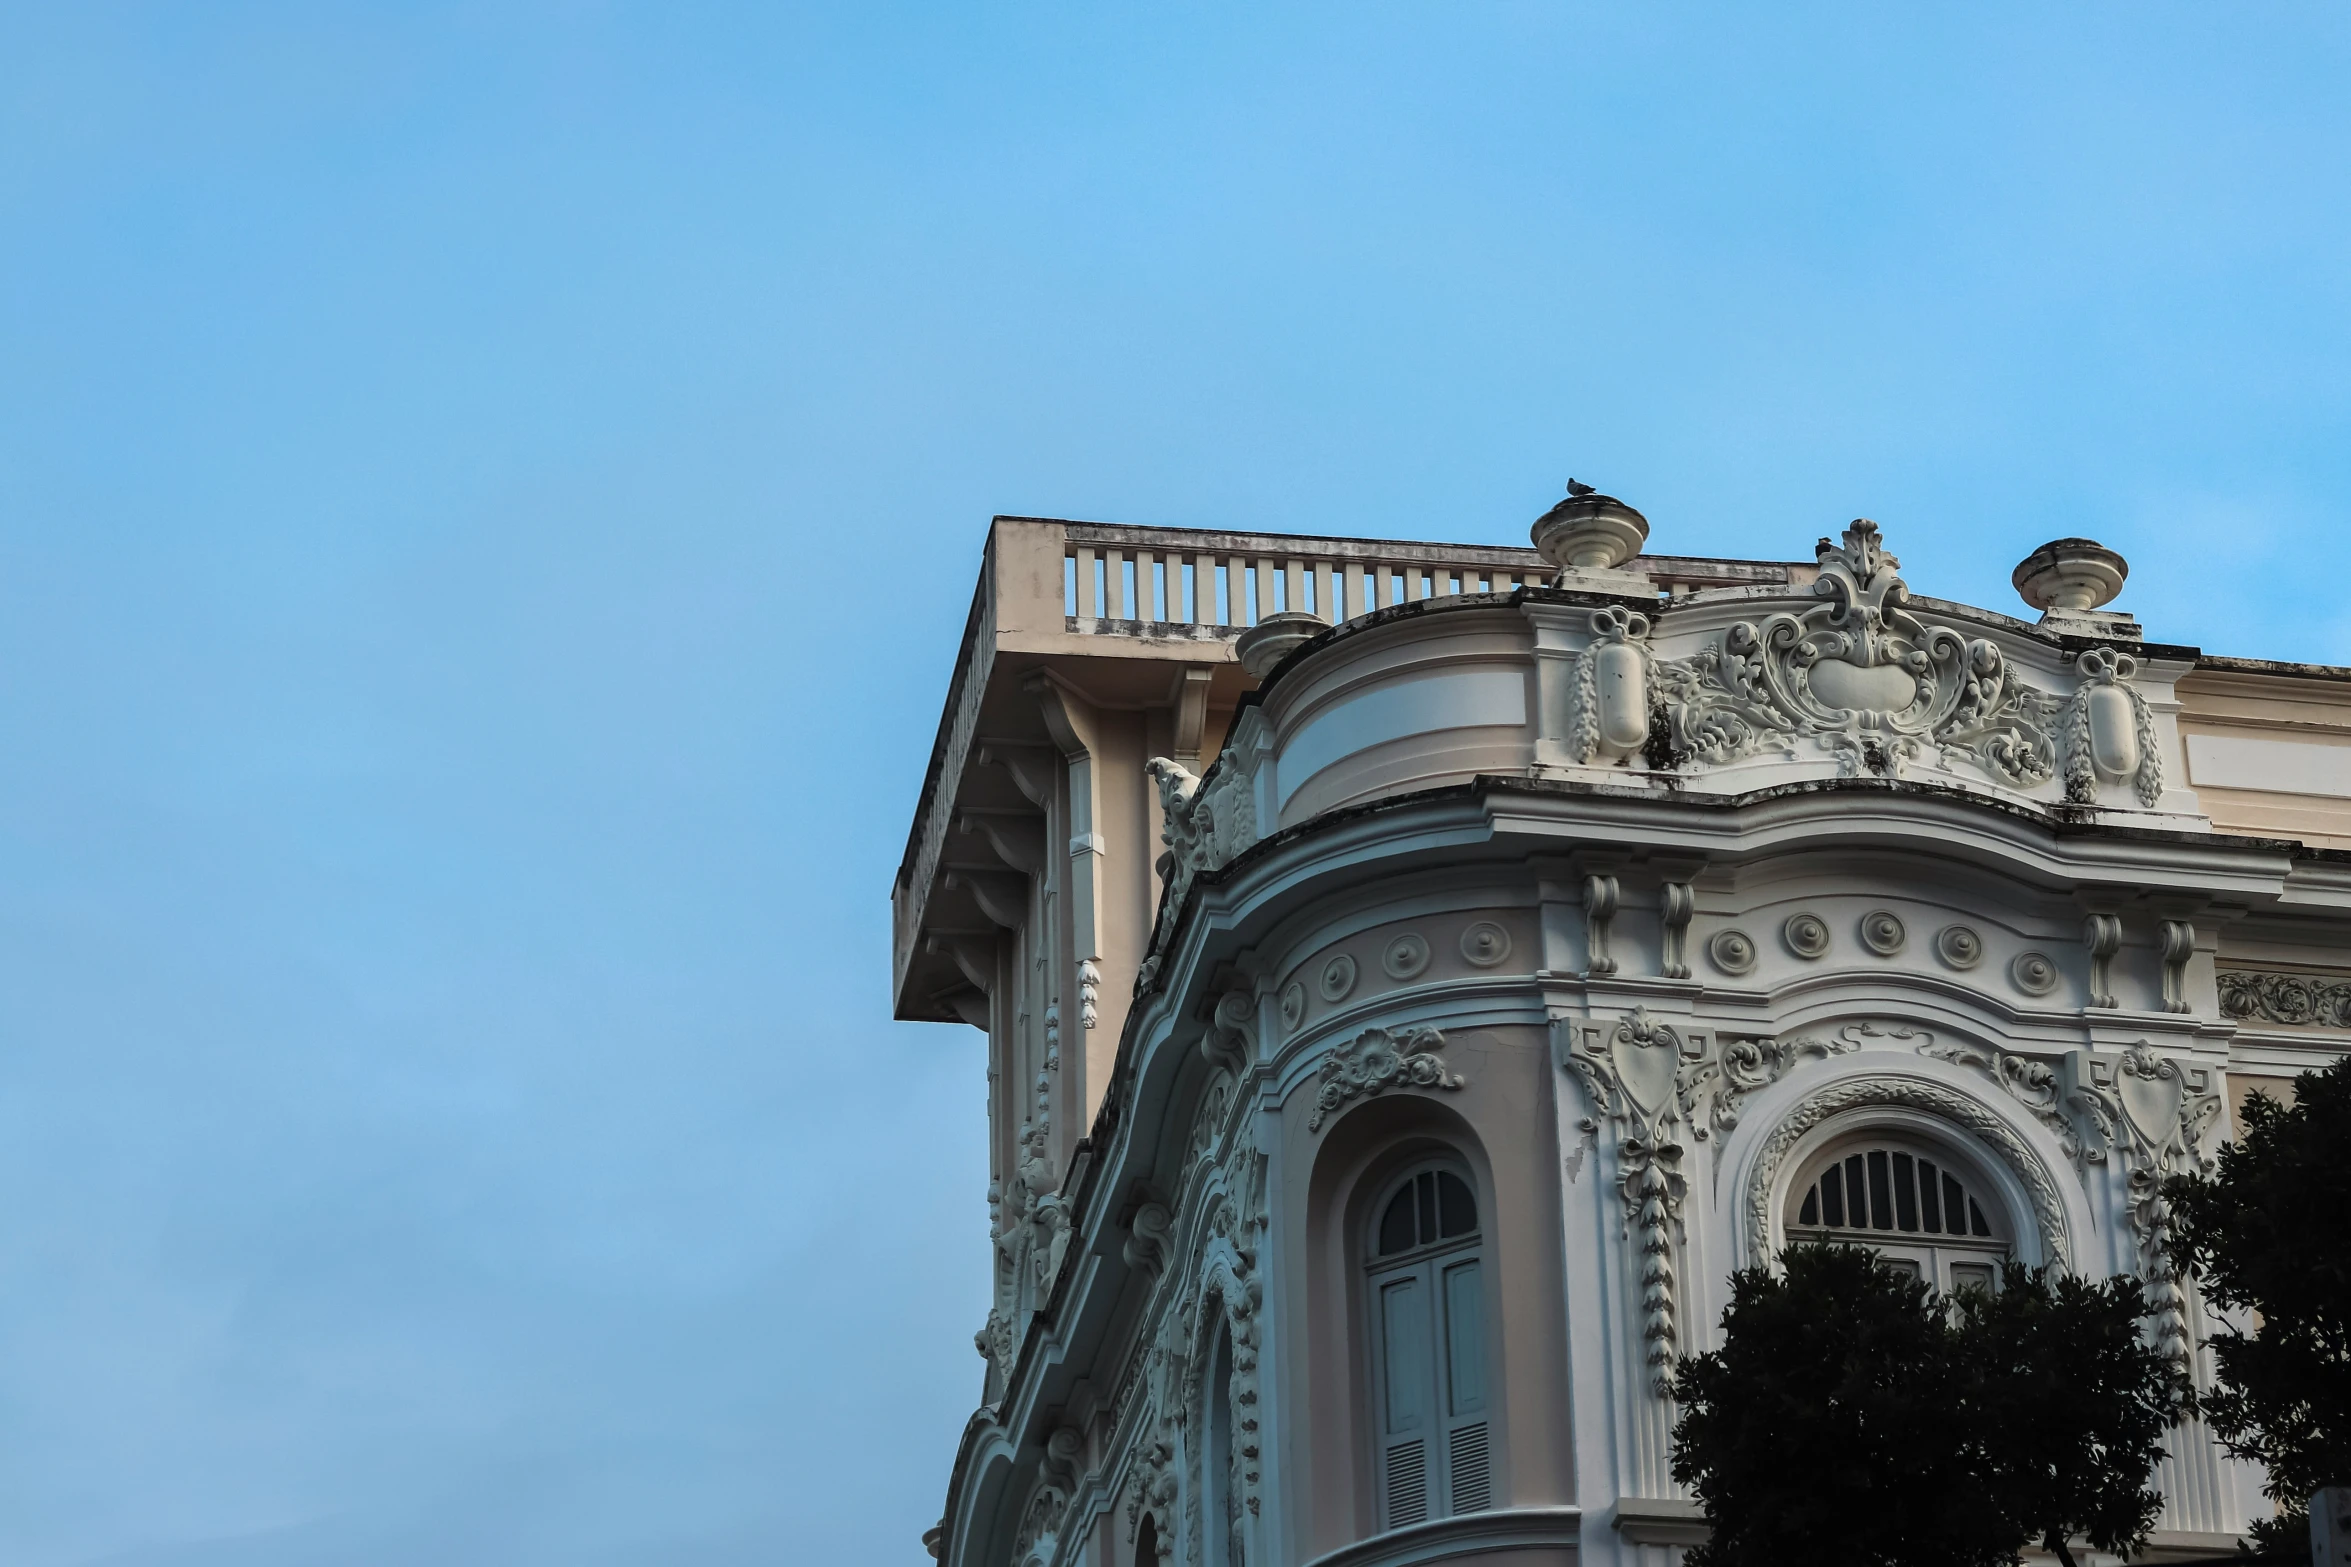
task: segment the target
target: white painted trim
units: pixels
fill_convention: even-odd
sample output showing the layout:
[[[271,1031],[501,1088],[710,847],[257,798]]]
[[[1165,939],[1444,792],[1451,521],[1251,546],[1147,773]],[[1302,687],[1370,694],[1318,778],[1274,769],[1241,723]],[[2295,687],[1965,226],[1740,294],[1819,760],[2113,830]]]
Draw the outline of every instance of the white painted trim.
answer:
[[[1478,1554],[1539,1547],[1576,1548],[1581,1533],[1582,1508],[1572,1505],[1505,1509],[1456,1515],[1380,1534],[1315,1557],[1305,1567],[1411,1567]]]

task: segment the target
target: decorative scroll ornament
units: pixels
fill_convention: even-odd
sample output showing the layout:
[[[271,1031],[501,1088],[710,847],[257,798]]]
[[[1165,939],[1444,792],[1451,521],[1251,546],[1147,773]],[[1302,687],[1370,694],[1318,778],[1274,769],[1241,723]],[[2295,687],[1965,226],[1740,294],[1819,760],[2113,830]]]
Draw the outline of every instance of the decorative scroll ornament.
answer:
[[[1806,1036],[1788,1039],[1726,1038],[1720,1048],[1720,1084],[1712,1099],[1710,1119],[1712,1131],[1727,1135],[1738,1125],[1742,1099],[1774,1084],[1805,1059],[1824,1060],[1859,1049],[1858,1041],[1846,1037],[1831,1041]],[[1692,1134],[1703,1141],[1708,1135],[1708,1127],[1700,1126]],[[1721,1154],[1721,1143],[1717,1142],[1717,1160]]]
[[[1447,1068],[1437,1055],[1446,1041],[1437,1029],[1421,1027],[1395,1032],[1377,1027],[1365,1030],[1352,1041],[1334,1046],[1324,1057],[1319,1070],[1321,1084],[1309,1122],[1309,1132],[1318,1131],[1323,1123],[1350,1101],[1402,1087],[1458,1091],[1467,1080]]]
[[[1253,776],[1238,751],[1228,751],[1201,778],[1170,758],[1152,758],[1147,767],[1158,788],[1163,820],[1161,836],[1168,849],[1160,864],[1165,882],[1162,908],[1178,909],[1196,875],[1220,869],[1257,840]]]
[[[1620,760],[1641,752],[1649,737],[1651,675],[1655,661],[1646,640],[1652,625],[1646,616],[1614,605],[1594,611],[1590,618],[1591,643],[1578,655],[1569,695],[1567,750],[1576,763]]]
[[[1893,775],[1931,746],[2014,786],[2031,787],[2052,777],[2056,764],[2053,734],[2059,699],[2013,679],[1996,644],[1923,623],[1907,607],[1909,594],[1875,524],[1864,519],[1845,530],[1842,547],[1820,540],[1815,590],[1827,603],[1729,627],[1717,646],[1656,668],[1675,756],[1722,764],[1766,748],[1788,749],[1806,737],[1836,755],[1842,773],[1876,772]]]
[[[2119,1149],[2126,1172],[2125,1203],[2156,1318],[2157,1347],[2183,1364],[2190,1353],[2184,1285],[2173,1270],[2167,1246],[2171,1214],[2160,1187],[2169,1174],[2208,1173],[2215,1162],[2203,1149],[2206,1135],[2221,1110],[2221,1097],[2211,1068],[2160,1056],[2143,1041],[2126,1048],[2118,1058],[2084,1054],[2076,1060],[2077,1079],[2071,1099]]]
[[[1674,1243],[1683,1237],[1687,1181],[1683,1171],[1684,1148],[1676,1131],[1700,1135],[1691,1112],[1695,1097],[1720,1069],[1689,1048],[1678,1030],[1637,1008],[1610,1029],[1563,1025],[1561,1063],[1580,1077],[1599,1114],[1613,1123],[1617,1132],[1618,1188],[1626,1210],[1626,1234],[1634,1240],[1639,1252],[1642,1334],[1655,1395],[1667,1398],[1678,1340]],[[1586,1119],[1585,1129],[1597,1129],[1597,1120]]]
[[[2230,1020],[2270,1022],[2287,1026],[2351,1029],[2351,981],[2274,972],[2220,971],[2217,976],[2221,1010]]]
[[[2153,810],[2163,791],[2161,752],[2152,712],[2132,682],[2137,670],[2137,660],[2104,647],[2084,651],[2077,664],[2084,680],[2065,707],[2062,721],[2065,796],[2070,803],[2093,804],[2100,779],[2131,782],[2141,806]]]
[[[2084,1142],[2064,1109],[2065,1093],[2058,1068],[2048,1063],[1986,1047],[1961,1043],[1937,1045],[1930,1042],[1920,1048],[1922,1054],[1983,1072],[2054,1134],[2068,1157],[2078,1164],[2103,1162],[2105,1155],[2101,1144]]]

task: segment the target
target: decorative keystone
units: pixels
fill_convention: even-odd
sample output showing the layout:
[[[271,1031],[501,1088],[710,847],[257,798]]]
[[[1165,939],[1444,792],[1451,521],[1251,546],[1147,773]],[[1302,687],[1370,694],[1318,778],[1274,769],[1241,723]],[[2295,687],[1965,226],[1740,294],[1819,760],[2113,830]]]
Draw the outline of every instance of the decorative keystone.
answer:
[[[2121,612],[2096,613],[2119,594],[2129,572],[2126,560],[2118,553],[2086,538],[2066,538],[2045,543],[2015,567],[2011,582],[2028,605],[2043,612],[2044,626],[2096,635],[2139,635],[2137,623]]]
[[[1650,528],[1642,514],[1619,500],[1571,478],[1566,496],[1531,527],[1532,544],[1545,560],[1566,575],[1610,571],[1640,552]]]
[[[1327,623],[1317,615],[1304,611],[1283,611],[1268,615],[1238,637],[1235,644],[1236,655],[1246,672],[1254,679],[1262,681],[1295,649],[1327,629]]]

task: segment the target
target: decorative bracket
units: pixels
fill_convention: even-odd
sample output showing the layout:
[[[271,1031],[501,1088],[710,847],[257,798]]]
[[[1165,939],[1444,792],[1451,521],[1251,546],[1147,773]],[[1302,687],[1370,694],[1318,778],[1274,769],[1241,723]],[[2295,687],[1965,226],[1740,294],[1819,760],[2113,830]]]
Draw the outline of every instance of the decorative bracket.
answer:
[[[1687,957],[1687,937],[1695,906],[1692,883],[1668,879],[1661,883],[1662,978],[1684,980],[1692,977]]]
[[[2195,950],[2196,933],[2193,923],[2180,920],[2167,920],[2160,923],[2159,932],[2163,964],[2162,991],[2164,1011],[2186,1013],[2192,1009],[2186,999],[2186,967]]]
[[[2111,989],[2111,959],[2119,949],[2123,937],[2120,918],[2112,914],[2095,913],[2085,916],[2082,938],[2090,960],[2089,1008],[2115,1009],[2119,1004]]]
[[[1616,875],[1594,874],[1584,877],[1582,893],[1587,935],[1587,976],[1606,977],[1615,975],[1619,966],[1609,952],[1611,923],[1619,905],[1619,883]]]

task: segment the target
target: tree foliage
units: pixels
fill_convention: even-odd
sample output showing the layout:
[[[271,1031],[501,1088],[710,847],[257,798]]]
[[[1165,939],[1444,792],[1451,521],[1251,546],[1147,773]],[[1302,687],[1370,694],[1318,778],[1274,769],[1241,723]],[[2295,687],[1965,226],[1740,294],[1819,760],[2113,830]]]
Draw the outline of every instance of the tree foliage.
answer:
[[[2146,1482],[2185,1394],[2178,1371],[2146,1342],[2138,1325],[2148,1311],[2135,1279],[2091,1283],[2010,1265],[1996,1295],[1966,1289],[1948,1298],[1862,1247],[1805,1245],[1782,1254],[1780,1272],[1757,1268],[1734,1274],[1722,1349],[1684,1360],[1674,1383],[1683,1410],[1676,1427],[1673,1473],[1703,1501],[1713,1537],[1688,1555],[1690,1567],[1980,1567],[2014,1562],[2026,1544],[2048,1545],[2070,1564],[2069,1540],[2081,1535],[2101,1550],[2128,1552],[2142,1544],[2161,1504]]]
[[[2214,1175],[2178,1177],[2166,1183],[2174,1267],[2199,1282],[2205,1302],[2243,1316],[2243,1326],[2224,1326],[2210,1341],[2216,1363],[2216,1386],[2199,1395],[2198,1406],[2229,1451],[2268,1466],[2267,1494],[2280,1504],[2285,1527],[2260,1530],[2265,1546],[2288,1546],[2308,1496],[2325,1485],[2351,1483],[2351,1056],[2323,1071],[2300,1074],[2291,1107],[2257,1091],[2242,1107],[2240,1138],[2222,1149]]]

